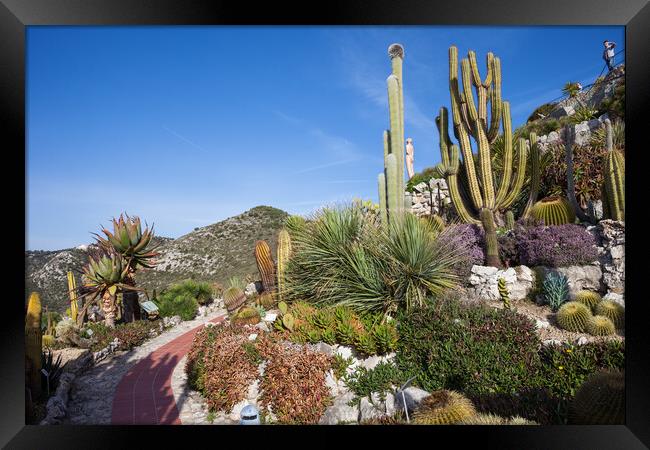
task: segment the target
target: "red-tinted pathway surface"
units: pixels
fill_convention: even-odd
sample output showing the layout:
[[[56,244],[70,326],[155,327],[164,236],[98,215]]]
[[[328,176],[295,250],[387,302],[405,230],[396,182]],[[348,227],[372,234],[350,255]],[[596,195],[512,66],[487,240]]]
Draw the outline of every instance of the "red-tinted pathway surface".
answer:
[[[159,348],[131,368],[124,376],[118,385],[114,396],[112,408],[112,424],[129,425],[154,425],[181,424],[171,385],[171,379],[173,371],[178,362],[189,350],[194,336],[204,325],[200,325]],[[225,316],[220,316],[210,321],[216,324],[223,320]]]

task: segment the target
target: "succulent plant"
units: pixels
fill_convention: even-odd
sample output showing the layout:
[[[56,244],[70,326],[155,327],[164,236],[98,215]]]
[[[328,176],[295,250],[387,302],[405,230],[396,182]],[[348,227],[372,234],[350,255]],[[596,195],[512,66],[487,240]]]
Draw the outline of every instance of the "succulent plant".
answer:
[[[542,288],[544,300],[550,306],[553,311],[557,311],[564,302],[568,299],[569,293],[568,279],[564,274],[557,272],[549,272],[546,276],[542,284]]]
[[[275,305],[277,300],[277,295],[276,297],[275,293],[270,293],[266,292],[262,294],[256,299],[256,303],[261,306],[265,308],[271,308]]]
[[[246,296],[242,290],[236,287],[230,287],[224,291],[223,296],[224,304],[229,314],[231,314],[236,311],[245,304],[246,300]]]
[[[476,411],[471,401],[458,392],[446,390],[433,391],[428,397],[423,399],[418,408],[413,415],[413,423],[417,424],[434,425],[443,425],[456,424],[469,418],[476,415]]]
[[[506,281],[504,278],[500,277],[498,280],[498,289],[500,297],[501,300],[505,308],[510,308],[509,296],[509,292],[506,285]]]
[[[515,226],[515,221],[514,214],[512,210],[508,210],[505,214],[505,228],[508,230],[513,230]]]
[[[611,122],[607,118],[605,124],[607,136],[607,154],[603,166],[604,181],[603,186],[604,193],[603,202],[604,209],[607,213],[606,217],[620,221],[624,221],[625,211],[625,163],[623,155],[621,152],[613,148]]]
[[[231,322],[236,325],[253,325],[259,323],[261,319],[260,315],[258,310],[252,307],[243,307],[231,318]]]
[[[489,413],[481,413],[473,416],[470,416],[465,419],[458,422],[457,425],[505,425],[506,419],[503,417]]]
[[[581,425],[619,425],[625,423],[625,383],[623,371],[607,370],[602,370],[591,375],[581,386],[576,393],[569,410],[569,423]]]
[[[354,345],[357,350],[361,353],[365,355],[373,355],[377,353],[377,348],[376,343],[371,333],[363,332],[356,335],[354,339]]]
[[[42,346],[45,348],[50,348],[54,345],[55,339],[54,335],[48,334],[44,334],[42,337]]]
[[[506,425],[538,425],[540,424],[534,421],[530,420],[529,420],[519,416],[515,416],[506,420],[505,426]]]
[[[613,301],[609,300],[603,300],[597,304],[594,313],[597,315],[604,316],[610,319],[618,329],[623,329],[625,320],[624,318],[625,312],[625,308],[621,305]]]
[[[293,331],[295,322],[294,316],[290,313],[287,313],[282,316],[282,325],[287,329],[290,331]]]
[[[587,323],[587,332],[592,335],[597,336],[606,336],[614,334],[616,330],[615,324],[607,317],[603,316],[596,315],[591,317]]]
[[[276,284],[276,269],[271,255],[271,251],[269,245],[266,241],[260,240],[256,242],[254,253],[258,269],[262,280],[264,291],[271,292],[275,290]]]
[[[575,296],[574,301],[576,301],[584,304],[590,308],[592,312],[594,312],[597,304],[602,300],[601,296],[597,292],[586,290],[582,290],[577,292]]]
[[[395,350],[397,346],[398,339],[396,330],[394,326],[387,324],[379,324],[374,327],[372,331],[372,335],[376,343],[377,351],[381,354],[390,352]]]
[[[543,220],[544,224],[548,226],[553,225],[560,225],[574,223],[576,216],[572,206],[566,198],[559,196],[551,196],[545,198],[534,204],[530,212],[531,216],[537,220]]]
[[[571,301],[562,305],[557,312],[556,319],[560,327],[568,331],[578,332],[582,332],[586,331],[588,323],[591,317],[591,312],[587,306],[579,302]]]
[[[70,311],[69,315],[76,323],[77,319],[78,308],[77,297],[77,290],[76,281],[74,275],[71,271],[67,271],[67,275],[68,289],[70,301]]]
[[[342,306],[337,306],[335,309],[335,314],[337,321],[342,322],[348,321],[352,319],[352,312],[349,308]]]
[[[309,322],[314,326],[320,329],[326,329],[334,325],[335,319],[334,315],[332,311],[328,309],[321,309],[315,314],[309,317]]]
[[[281,314],[286,314],[288,310],[288,306],[284,301],[280,301],[278,304],[278,308]]]
[[[352,326],[351,321],[342,321],[338,323],[336,330],[336,335],[339,342],[344,345],[353,345],[355,340],[356,334],[355,328]]]
[[[154,235],[153,226],[150,230],[146,225],[144,232],[142,231],[141,222],[139,217],[130,217],[125,214],[121,214],[117,220],[113,217],[113,234],[105,228],[101,229],[107,238],[103,238],[94,232],[99,245],[108,250],[112,249],[124,257],[127,261],[127,265],[136,270],[138,267],[153,268],[155,264],[152,259],[159,255],[155,250],[156,246],[151,246]]]
[[[307,341],[310,343],[314,344],[320,342],[321,340],[322,335],[321,330],[314,328],[310,328],[312,329],[307,330],[306,335]]]
[[[323,330],[322,329],[321,337],[323,341],[324,342],[330,345],[333,345],[337,343],[336,334],[336,330],[335,332],[334,328],[330,327]]]
[[[29,363],[28,384],[33,399],[39,398],[41,391],[41,360],[42,344],[41,321],[42,307],[39,294],[35,292],[30,294],[27,306],[27,311],[25,319],[25,354]]]
[[[292,249],[291,240],[289,233],[284,227],[279,233],[278,237],[277,254],[277,272],[278,292],[280,300],[283,300],[285,285],[284,279],[286,266],[291,254]]]

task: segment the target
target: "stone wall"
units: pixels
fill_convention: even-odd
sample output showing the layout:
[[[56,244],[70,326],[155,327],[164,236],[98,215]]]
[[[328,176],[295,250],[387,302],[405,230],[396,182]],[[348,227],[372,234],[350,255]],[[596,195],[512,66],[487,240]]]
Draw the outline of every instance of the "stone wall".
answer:
[[[435,214],[442,215],[449,217],[455,213],[451,200],[447,184],[445,179],[438,179],[432,178],[428,183],[422,182],[415,186],[412,193],[405,193],[406,202],[411,204],[411,212],[419,217],[422,216]]]
[[[604,121],[609,117],[606,113],[597,118],[572,125],[575,137],[575,145],[586,145],[590,142],[592,133],[603,126]],[[562,143],[564,131],[562,129],[558,131],[552,131],[547,135],[539,136],[538,139],[540,150],[542,154],[548,149],[549,145]],[[567,109],[567,115],[571,115],[575,112],[571,109]]]
[[[625,281],[625,226],[624,222],[609,220],[602,220],[597,225],[586,228],[596,239],[599,251],[599,262],[602,274],[603,289],[605,293],[605,297],[624,305]]]

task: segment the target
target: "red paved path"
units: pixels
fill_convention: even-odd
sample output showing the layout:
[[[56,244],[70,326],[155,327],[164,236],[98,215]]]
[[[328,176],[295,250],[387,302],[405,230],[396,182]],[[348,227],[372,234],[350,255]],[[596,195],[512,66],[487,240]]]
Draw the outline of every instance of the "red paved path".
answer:
[[[200,325],[159,348],[133,366],[120,381],[115,392],[112,407],[112,424],[129,425],[154,425],[181,424],[171,385],[172,373],[178,362],[189,351],[194,335],[205,325]],[[210,321],[216,323],[223,320],[226,316],[220,316]]]

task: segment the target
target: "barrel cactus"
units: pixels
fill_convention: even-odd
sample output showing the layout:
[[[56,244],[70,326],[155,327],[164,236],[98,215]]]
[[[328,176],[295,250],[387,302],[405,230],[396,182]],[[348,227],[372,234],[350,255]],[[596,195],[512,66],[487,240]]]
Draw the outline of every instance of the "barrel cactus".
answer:
[[[540,424],[534,421],[530,420],[529,420],[519,416],[514,416],[506,421],[505,425],[538,425]]]
[[[547,197],[534,204],[530,212],[532,217],[537,220],[543,220],[545,225],[561,225],[575,222],[575,212],[567,199],[560,196],[550,196],[552,197]]]
[[[578,332],[582,332],[586,331],[588,323],[591,317],[591,312],[587,306],[579,302],[571,301],[561,306],[556,315],[556,319],[560,327],[568,331]]]
[[[606,425],[625,424],[625,384],[623,371],[609,370],[602,370],[590,376],[577,391],[569,410],[569,424],[584,424],[595,425],[608,424]]]
[[[263,293],[263,294],[259,296],[256,300],[256,304],[263,307],[268,309],[276,305],[277,299],[277,298],[276,294],[272,293]]]
[[[596,316],[591,317],[587,323],[587,332],[592,335],[597,336],[606,336],[614,334],[616,330],[615,324],[607,317],[603,316],[596,315]]]
[[[596,292],[587,290],[580,290],[575,296],[575,301],[582,303],[589,307],[592,311],[595,311],[596,306],[602,299],[600,295]]]
[[[625,308],[621,305],[613,301],[609,300],[604,300],[597,304],[594,314],[604,316],[610,319],[618,329],[622,329],[624,326],[624,318]]]
[[[223,296],[224,304],[229,314],[231,314],[240,308],[246,301],[246,296],[242,290],[236,287],[230,287],[224,292]]]
[[[506,419],[503,417],[489,413],[481,413],[467,418],[457,423],[459,425],[505,425]]]
[[[260,322],[261,318],[259,312],[256,308],[250,307],[245,307],[241,309],[232,317],[231,322],[236,325],[254,325]]]
[[[456,424],[472,416],[476,415],[476,411],[471,401],[456,391],[440,390],[432,393],[422,401],[413,416],[413,423],[417,424],[434,425],[441,425]]]
[[[266,241],[260,240],[256,242],[254,253],[258,269],[262,280],[264,291],[271,292],[275,290],[276,282],[276,271],[274,262],[272,258],[271,251],[269,245]]]

